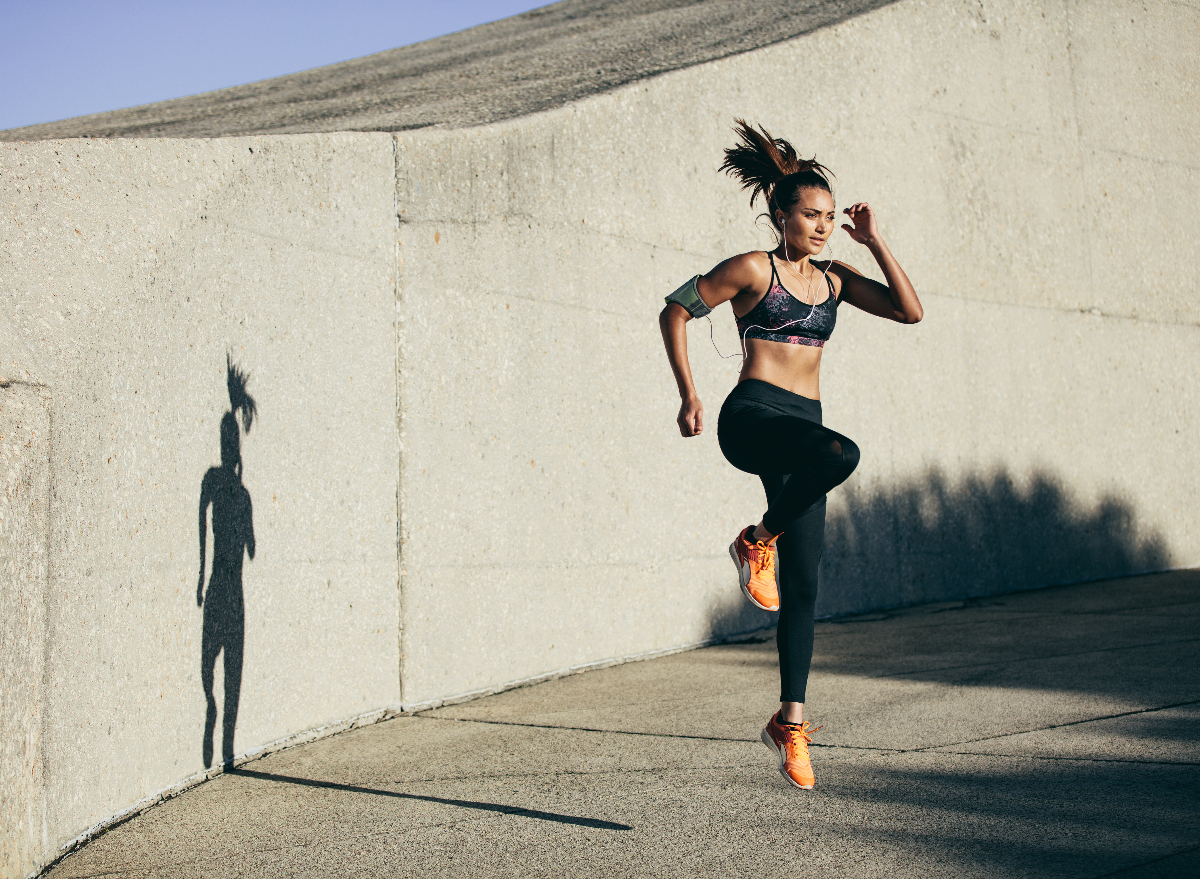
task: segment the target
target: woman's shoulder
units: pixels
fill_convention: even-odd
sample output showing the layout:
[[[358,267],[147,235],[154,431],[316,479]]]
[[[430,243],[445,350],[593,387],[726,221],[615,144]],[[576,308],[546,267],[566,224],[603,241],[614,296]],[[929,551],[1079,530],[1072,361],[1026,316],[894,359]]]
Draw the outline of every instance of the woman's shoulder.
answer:
[[[835,259],[828,260],[810,260],[811,267],[826,278],[835,299],[840,301],[843,288],[843,281],[850,274],[859,274],[855,268]]]
[[[852,266],[840,260],[834,259],[829,260],[812,260],[811,263],[816,269],[823,272],[828,270],[832,274],[840,276],[848,274],[861,275],[862,273]]]
[[[759,250],[742,253],[731,257],[723,261],[718,268],[726,278],[735,281],[742,290],[752,289],[769,286],[772,273],[771,261],[767,252]]]
[[[729,261],[737,261],[741,263],[753,265],[757,267],[764,267],[770,272],[771,259],[768,252],[761,250],[753,250],[731,257]]]

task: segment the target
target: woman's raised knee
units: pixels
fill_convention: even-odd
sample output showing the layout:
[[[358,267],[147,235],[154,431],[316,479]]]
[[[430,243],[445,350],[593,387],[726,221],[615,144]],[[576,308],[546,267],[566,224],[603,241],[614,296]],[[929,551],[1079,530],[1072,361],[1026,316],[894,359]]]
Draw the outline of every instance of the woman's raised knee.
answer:
[[[844,470],[844,478],[848,478],[858,465],[860,460],[860,450],[857,444],[847,438],[843,438],[840,442],[842,449],[842,459]]]
[[[829,443],[825,466],[834,485],[839,484],[847,479],[859,464],[860,450],[856,443],[844,437],[839,437]]]

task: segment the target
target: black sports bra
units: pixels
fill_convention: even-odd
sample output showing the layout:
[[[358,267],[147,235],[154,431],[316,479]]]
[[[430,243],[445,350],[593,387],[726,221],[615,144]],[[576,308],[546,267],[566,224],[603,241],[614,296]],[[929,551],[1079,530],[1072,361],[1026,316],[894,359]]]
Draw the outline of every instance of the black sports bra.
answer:
[[[786,290],[781,283],[772,254],[768,254],[772,268],[771,284],[765,296],[744,316],[736,320],[739,336],[745,339],[757,339],[820,347],[828,340],[835,326],[838,300],[834,294],[832,282],[826,273],[829,295],[814,306],[800,301]]]

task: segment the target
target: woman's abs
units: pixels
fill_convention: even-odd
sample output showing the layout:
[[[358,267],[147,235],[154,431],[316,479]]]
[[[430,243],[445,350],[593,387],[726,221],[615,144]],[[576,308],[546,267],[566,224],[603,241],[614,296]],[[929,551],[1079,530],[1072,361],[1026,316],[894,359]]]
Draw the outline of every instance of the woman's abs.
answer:
[[[739,377],[739,382],[751,379],[760,380],[813,400],[819,400],[819,372],[823,348],[748,338],[746,342],[747,355]]]

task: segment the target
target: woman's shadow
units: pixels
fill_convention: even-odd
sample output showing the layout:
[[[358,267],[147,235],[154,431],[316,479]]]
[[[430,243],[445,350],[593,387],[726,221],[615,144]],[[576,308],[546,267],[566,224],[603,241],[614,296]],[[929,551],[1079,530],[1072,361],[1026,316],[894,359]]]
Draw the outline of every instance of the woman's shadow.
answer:
[[[240,412],[244,431],[248,434],[257,411],[255,401],[246,392],[247,375],[227,356],[227,385],[231,405],[220,423],[221,466],[209,469],[203,478],[199,506],[200,570],[196,596],[197,605],[203,607],[201,674],[207,705],[203,744],[203,758],[206,769],[212,766],[217,707],[214,695],[214,671],[218,653],[224,652],[223,675],[224,692],[222,762],[229,767],[234,754],[234,734],[238,711],[243,661],[245,623],[242,577],[244,551],[252,560],[256,554],[250,495],[242,483],[239,426],[235,413]],[[211,574],[206,595],[204,589],[207,528],[207,507],[212,504],[213,553]]]

